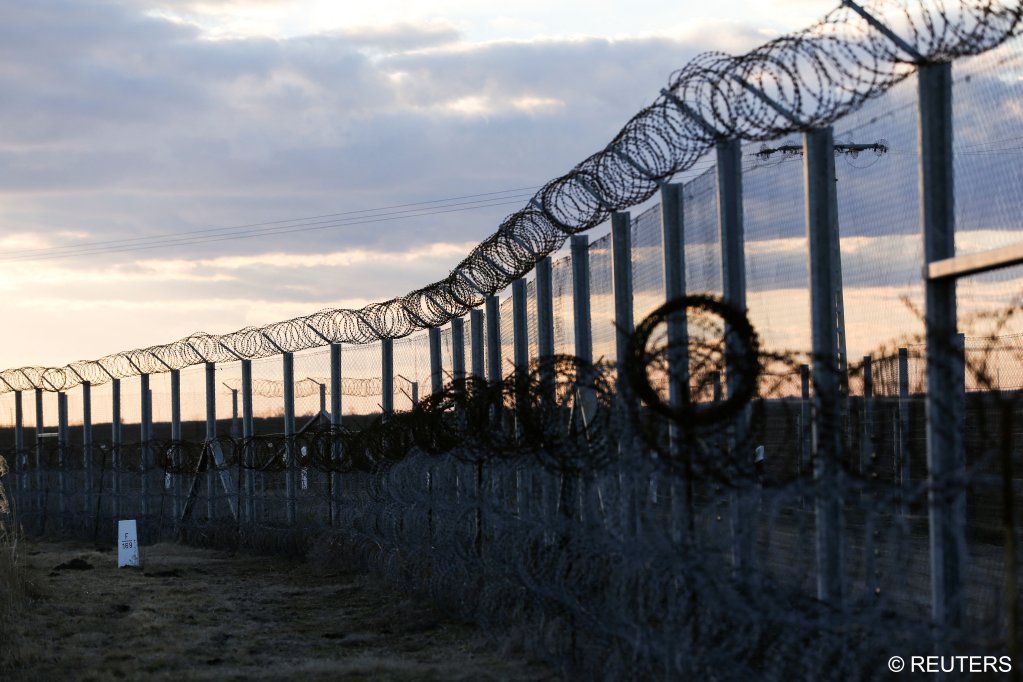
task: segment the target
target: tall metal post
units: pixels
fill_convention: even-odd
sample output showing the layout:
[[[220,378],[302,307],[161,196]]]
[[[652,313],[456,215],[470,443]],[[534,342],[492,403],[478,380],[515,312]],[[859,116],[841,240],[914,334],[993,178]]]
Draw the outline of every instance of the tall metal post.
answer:
[[[811,419],[810,366],[802,363],[799,367],[801,392],[800,413],[800,455],[797,470],[800,479],[810,471],[812,456],[811,436],[812,432]]]
[[[911,483],[911,460],[909,446],[910,414],[908,352],[908,348],[898,348],[898,374],[899,390],[898,413],[898,441],[896,477],[899,485],[900,501],[900,511],[903,515],[908,511],[906,507],[906,492]]]
[[[255,508],[255,483],[253,467],[253,461],[254,457],[252,439],[254,435],[252,383],[252,363],[250,359],[241,359],[242,422],[242,435],[244,443],[244,460],[245,518],[250,523],[254,523],[256,519]]]
[[[298,453],[295,441],[295,407],[294,384],[294,355],[291,351],[282,353],[283,365],[284,411],[284,428],[287,464],[286,473],[286,513],[288,526],[293,526],[297,521],[297,472],[298,466],[297,457]]]
[[[230,436],[237,439],[240,434],[239,425],[239,393],[238,389],[230,388],[231,394],[232,416],[230,430]]]
[[[66,472],[68,460],[69,438],[67,403],[67,394],[61,391],[57,393],[58,405],[58,478],[59,500],[59,510],[62,526],[65,522],[65,517],[68,511],[66,496],[67,492],[66,477]]]
[[[211,449],[217,440],[216,423],[216,386],[215,363],[206,361],[205,366],[206,430],[206,447]],[[206,488],[207,498],[207,517],[211,521],[216,517],[215,480],[216,462],[212,456],[212,452],[208,449],[207,462]]]
[[[592,363],[592,327],[590,311],[589,245],[588,235],[572,235],[570,242],[570,250],[572,261],[573,301],[575,341],[575,356],[586,363]]]
[[[333,428],[340,428],[342,420],[342,348],[340,343],[330,343],[330,393],[331,397],[330,418],[330,423]]]
[[[737,140],[722,140],[716,144],[717,166],[717,196],[722,262],[723,297],[725,302],[745,314],[746,308],[746,287],[741,154],[741,143]],[[726,389],[731,395],[740,380],[734,362],[736,353],[741,351],[731,334],[731,330],[726,328]]]
[[[965,467],[963,436],[959,428],[958,404],[965,389],[961,356],[956,350],[957,319],[955,278],[925,279],[926,358],[928,385],[926,400],[932,599],[932,618],[939,626],[958,626],[963,618],[963,586],[965,555],[965,494],[961,487],[950,490]],[[918,66],[921,216],[926,268],[932,262],[955,257],[953,156],[952,141],[952,63],[931,63]]]
[[[614,305],[615,342],[617,370],[617,380],[620,396],[625,383],[623,371],[627,357],[627,347],[634,328],[632,255],[631,234],[632,230],[630,213],[625,212],[612,213],[611,249],[612,263],[612,278]],[[619,451],[624,453],[631,450],[632,433],[625,432],[618,445]],[[618,407],[624,409],[624,404]]]
[[[69,437],[67,406],[67,397],[65,392],[57,392],[57,449],[58,459],[57,463],[58,479],[59,505],[58,509],[62,525],[68,510],[66,498],[67,488],[66,471],[68,463]]]
[[[802,363],[799,367],[801,396],[800,401],[800,453],[797,465],[797,478],[800,483],[801,489],[799,497],[800,508],[806,510],[806,498],[803,492],[807,477],[812,474],[813,461],[812,456],[812,420],[810,387],[811,381],[810,366]]]
[[[529,347],[527,317],[527,283],[523,277],[512,282],[513,353],[516,382],[515,390],[516,428],[517,434],[520,438],[522,433],[521,412],[528,408],[530,400],[529,391]],[[532,496],[532,472],[523,466],[515,469],[516,512],[521,520],[527,516],[529,509],[529,501]]]
[[[872,473],[874,437],[873,430],[874,419],[873,408],[873,384],[872,361],[870,356],[863,356],[863,399],[860,444],[860,476],[866,478]]]
[[[83,415],[82,436],[83,476],[84,510],[87,518],[89,514],[95,512],[93,504],[93,488],[94,490],[92,459],[93,440],[91,394],[91,383],[85,380],[82,384]]]
[[[806,227],[808,235],[813,369],[813,442],[816,485],[816,520],[818,587],[818,599],[836,605],[842,602],[841,491],[836,483],[842,449],[841,384],[837,333],[836,274],[833,265],[833,251],[838,238],[835,193],[834,143],[832,128],[825,127],[804,132],[804,169],[806,193]]]
[[[683,185],[679,183],[668,183],[661,186],[661,214],[665,291],[665,300],[670,301],[687,295],[686,277]],[[668,360],[669,366],[669,405],[679,408],[684,400],[689,401],[689,357],[687,315],[683,312],[669,317],[667,325]],[[678,425],[672,424],[669,430],[670,446],[673,451],[678,447]]]
[[[332,459],[335,465],[330,474],[331,498],[330,523],[334,525],[338,522],[341,498],[341,488],[342,482],[340,473],[336,469],[336,465],[342,457],[340,435],[338,431],[342,422],[342,348],[340,343],[330,343],[330,384],[331,402],[330,415]]]
[[[723,301],[736,309],[746,313],[746,288],[741,157],[741,144],[738,139],[719,140],[716,144],[717,176],[717,203],[722,262]],[[752,560],[752,541],[747,529],[751,521],[752,512],[742,491],[731,491],[730,496],[730,522],[733,539],[732,561],[735,571],[743,570]],[[737,390],[740,380],[736,356],[743,351],[730,326],[725,324],[725,387],[729,397]],[[749,448],[747,436],[748,410],[744,410],[736,418],[729,435],[729,448],[734,453],[737,448]],[[746,460],[752,472],[752,457],[735,457],[740,461]]]
[[[595,405],[593,383],[595,378],[592,374],[592,328],[590,302],[589,243],[587,235],[573,235],[570,240],[570,251],[572,266],[573,304],[575,346],[574,351],[579,365],[576,369],[576,413],[580,421],[580,426],[585,426],[590,422]],[[587,491],[580,489],[578,477],[571,475],[564,475],[562,480],[561,505],[561,513],[570,518],[574,517],[580,509],[580,502],[584,503],[588,497]]]
[[[45,462],[44,443],[43,435],[44,431],[43,392],[42,388],[35,388],[35,422],[36,450],[37,508],[40,513],[40,520],[45,519],[45,511],[47,480],[47,475],[44,469]]]
[[[471,368],[472,376],[478,379],[486,379],[484,348],[484,314],[482,310],[475,309],[470,311],[470,336]]]
[[[443,388],[443,375],[441,339],[441,330],[437,327],[431,327],[428,331],[430,366],[431,394],[436,395],[442,392]]]
[[[122,488],[121,470],[123,466],[121,452],[122,436],[121,413],[121,388],[120,379],[113,378],[111,381],[112,397],[111,441],[112,493],[112,512],[115,519],[120,519]]]
[[[632,251],[631,238],[632,234],[631,215],[626,212],[612,213],[611,247],[612,265],[612,280],[614,307],[615,342],[617,381],[620,397],[626,380],[623,371],[627,357],[627,347],[634,328]],[[632,532],[636,531],[641,494],[639,487],[640,483],[625,458],[620,460],[617,474],[619,487],[623,491],[625,500],[624,506],[626,527]],[[627,425],[618,444],[618,451],[625,456],[634,451],[633,436]],[[620,404],[619,409],[627,409],[625,405]],[[628,424],[627,418],[623,423]]]
[[[620,371],[626,361],[628,343],[634,329],[631,217],[628,212],[617,212],[612,214],[611,248],[612,254],[612,279],[614,302],[614,308],[616,361],[619,369],[619,384],[623,379]],[[665,263],[671,260],[665,251]]]
[[[552,360],[554,353],[553,290],[552,275],[552,261],[548,255],[536,262],[536,279],[535,290],[537,313],[538,362],[540,371],[541,385],[547,387],[553,393],[554,386]],[[553,400],[552,394],[548,399]]]
[[[384,419],[388,418],[393,414],[394,406],[394,372],[393,339],[381,339],[382,367],[381,396],[381,403]]]
[[[513,329],[513,357],[516,370],[524,375],[528,372],[529,364],[529,349],[527,315],[527,284],[525,279],[520,278],[512,283]]]
[[[171,441],[178,442],[182,441],[181,424],[181,381],[180,370],[176,369],[170,371],[171,409]]]
[[[140,488],[140,510],[141,516],[145,517],[149,515],[149,499],[150,493],[149,484],[151,459],[150,455],[151,439],[149,411],[150,389],[149,374],[143,373],[140,377],[140,466],[141,483]]]
[[[182,464],[182,455],[180,451],[182,437],[181,428],[181,408],[180,393],[181,389],[180,370],[174,368],[170,373],[171,403],[171,437],[173,452],[173,463],[177,472],[173,477],[173,517],[176,521],[181,518],[184,503],[183,494],[183,477],[179,469]]]
[[[458,382],[464,380],[466,376],[464,322],[463,318],[457,317],[451,320],[452,365],[452,373],[454,381]]]
[[[28,511],[28,495],[26,473],[28,464],[24,438],[24,429],[23,398],[22,391],[15,391],[15,439],[16,461],[17,481],[19,496],[19,506],[22,515]]]
[[[500,385],[502,378],[502,350],[500,330],[500,301],[497,295],[489,295],[486,300],[486,323],[487,379],[493,386]]]

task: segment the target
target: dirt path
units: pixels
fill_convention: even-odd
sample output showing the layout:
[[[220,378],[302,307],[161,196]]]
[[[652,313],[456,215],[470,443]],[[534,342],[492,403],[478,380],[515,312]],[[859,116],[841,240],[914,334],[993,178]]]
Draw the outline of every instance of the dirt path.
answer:
[[[144,569],[116,569],[116,553],[97,551],[93,546],[66,542],[24,544],[23,555],[36,596],[18,627],[15,645],[23,665],[5,678],[19,680],[256,680],[554,680],[543,666],[527,663],[523,655],[504,652],[471,628],[423,604],[401,598],[364,575],[325,570],[309,564],[162,544],[144,550]]]

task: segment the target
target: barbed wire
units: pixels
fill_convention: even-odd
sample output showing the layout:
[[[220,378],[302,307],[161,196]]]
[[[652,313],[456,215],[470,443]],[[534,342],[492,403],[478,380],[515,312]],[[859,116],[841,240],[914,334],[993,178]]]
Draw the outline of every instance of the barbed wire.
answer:
[[[349,397],[380,397],[382,388],[382,381],[379,377],[369,378],[360,378],[342,377],[340,394]],[[294,382],[294,397],[298,399],[319,395],[320,386],[330,386],[330,379],[326,377],[307,377]],[[284,396],[284,381],[261,378],[252,380],[252,395],[269,398],[280,398]],[[394,380],[395,392],[409,391],[412,382],[403,376],[395,375]],[[241,379],[229,379],[223,383],[233,390],[241,390],[242,384]]]
[[[208,538],[218,531],[287,546],[297,532],[314,533],[316,546],[333,543],[336,561],[359,561],[403,587],[432,595],[496,631],[509,624],[528,637],[527,647],[577,679],[880,679],[892,653],[928,649],[939,635],[947,650],[1002,654],[1011,643],[1002,618],[1007,602],[998,580],[1014,573],[991,541],[1000,508],[989,505],[994,476],[1012,482],[1011,453],[1021,395],[998,387],[993,357],[979,356],[965,368],[986,391],[973,405],[969,460],[959,473],[904,479],[875,459],[893,417],[884,406],[904,411],[906,399],[893,398],[870,416],[860,402],[860,443],[843,445],[838,476],[827,482],[799,464],[800,448],[813,426],[799,417],[803,407],[777,378],[811,358],[799,353],[764,353],[747,316],[713,297],[693,296],[669,302],[637,324],[625,369],[559,355],[506,375],[498,385],[473,378],[452,382],[410,410],[381,416],[359,428],[321,428],[292,436],[269,434],[243,439],[217,436],[225,457],[215,465],[202,442],[93,443],[91,469],[100,473],[91,493],[115,497],[122,513],[135,514],[139,498],[149,496],[142,528],[164,524]],[[968,492],[975,510],[968,518],[973,556],[969,617],[961,624],[934,624],[925,615],[931,594],[920,577],[928,508],[953,505]],[[26,503],[23,522],[37,527],[52,523],[69,533],[76,519],[91,533],[101,507],[80,505],[86,478],[81,448],[49,445],[37,460],[16,459],[8,478]],[[842,500],[848,554],[841,568],[849,587],[840,608],[815,598],[817,503],[820,499]],[[692,392],[672,402],[665,389],[678,378],[677,350],[664,340],[668,317],[684,313],[689,331],[685,370]],[[217,469],[238,471],[233,487],[205,488],[221,518],[186,518],[184,511]],[[744,388],[730,404],[701,388],[726,373],[729,356]],[[223,515],[225,496],[260,510],[243,522]],[[999,333],[1019,307],[989,314],[981,326]],[[291,522],[266,510],[285,508],[290,496],[302,512]],[[755,445],[770,444],[766,471],[756,471]],[[904,455],[919,460],[925,448],[916,442]],[[873,454],[855,464],[857,455],[866,444]]]
[[[325,309],[313,314],[220,335],[199,332],[170,343],[114,353],[95,360],[76,361],[62,367],[25,366],[0,372],[0,393],[18,390],[64,391],[87,381],[95,385],[145,373],[158,373],[206,362],[231,362],[241,358],[260,358],[335,343],[363,344],[383,339],[404,337],[417,330],[439,326],[465,314],[530,271],[539,259],[559,249],[568,237],[605,222],[612,212],[626,209],[652,197],[662,182],[691,167],[721,139],[768,140],[833,122],[913,73],[915,64],[950,60],[987,51],[1016,33],[1023,12],[1023,3],[1004,0],[968,0],[949,7],[938,0],[874,0],[863,7],[848,1],[806,29],[771,41],[739,57],[713,52],[700,55],[670,77],[669,84],[652,104],[636,114],[607,146],[541,188],[523,209],[509,216],[443,280],[391,300],[371,304],[359,309]]]

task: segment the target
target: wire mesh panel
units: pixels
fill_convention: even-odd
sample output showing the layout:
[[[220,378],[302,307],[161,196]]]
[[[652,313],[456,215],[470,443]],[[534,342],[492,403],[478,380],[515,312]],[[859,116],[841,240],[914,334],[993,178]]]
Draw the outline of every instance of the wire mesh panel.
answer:
[[[395,408],[409,410],[413,405],[413,383],[418,396],[424,397],[430,393],[430,374],[429,343],[428,334],[421,333],[394,341]]]
[[[536,292],[537,289],[535,277],[527,282],[527,306],[526,323],[529,348],[528,353],[531,360],[539,357],[539,342],[537,322],[538,318]]]
[[[807,271],[808,251],[806,236],[802,161],[800,157],[780,158],[758,161],[753,145],[744,148],[745,160],[743,177],[747,299],[750,318],[757,329],[766,348],[781,351],[801,350],[810,348],[809,324],[810,318],[809,280]]]
[[[593,348],[593,359],[598,360],[613,361],[615,357],[614,299],[611,258],[611,243],[610,234],[590,242],[589,250],[591,329]]]
[[[665,302],[664,271],[664,258],[662,246],[660,207],[655,206],[636,217],[633,222],[632,233],[633,300],[635,320],[641,320],[654,309]]]
[[[43,395],[43,422],[14,459],[18,506],[29,529],[100,535],[118,518],[138,518],[147,542],[177,536],[265,548],[316,538],[411,589],[425,591],[493,627],[514,626],[530,649],[562,664],[567,676],[583,679],[871,679],[882,677],[890,655],[936,651],[999,656],[1018,645],[1019,531],[1013,506],[1018,497],[1023,343],[1016,316],[1020,268],[968,278],[960,286],[962,349],[927,349],[921,344],[922,244],[918,203],[917,92],[904,56],[892,61],[888,41],[868,42],[861,48],[868,75],[852,84],[818,60],[823,87],[772,93],[821,108],[809,124],[834,124],[839,244],[832,269],[842,275],[833,300],[834,340],[848,348],[848,375],[826,390],[830,358],[814,357],[811,349],[805,158],[779,108],[742,100],[757,116],[728,122],[727,134],[758,140],[742,149],[747,312],[722,303],[722,251],[717,172],[712,167],[683,186],[686,284],[689,294],[709,293],[681,311],[652,313],[666,301],[660,207],[638,214],[631,227],[636,332],[623,367],[598,367],[567,357],[497,394],[475,384],[447,400],[410,407],[431,388],[430,336],[409,323],[409,311],[430,308],[417,299],[399,301],[406,312],[366,316],[394,322],[395,413],[383,416],[381,343],[343,346],[344,427],[338,430],[323,419],[329,395],[329,352],[297,333],[294,385],[283,386],[282,357],[259,345],[253,359],[255,438],[239,439],[231,398],[241,379],[239,362],[222,360],[215,370],[217,438],[205,437],[206,371],[191,360],[182,373],[182,416],[189,427],[179,443],[166,439],[170,389],[166,374],[149,376],[157,431],[145,436],[140,378],[121,380],[122,437],[88,443],[81,428],[82,390],[74,385],[66,395],[69,427],[57,434],[57,396]],[[1019,240],[1016,92],[1020,84],[1019,43],[1015,41],[956,66],[957,244],[964,253]],[[633,205],[652,196],[668,158],[695,119],[671,95],[637,119],[636,130],[672,132],[664,147],[628,144],[631,127],[607,154],[538,195],[530,238],[556,225],[558,238],[602,223],[612,200],[609,176],[626,177]],[[611,252],[608,236],[600,235],[588,248],[594,356],[614,358]],[[962,555],[962,611],[957,620],[932,617],[932,582],[950,559],[937,545],[931,519],[950,510],[961,526],[948,546]],[[740,97],[743,76],[764,86],[805,76],[771,51],[793,43],[780,41],[742,62],[711,56],[698,70],[703,76],[742,66],[713,98]],[[574,296],[570,258],[553,263],[554,350],[574,355]],[[926,414],[928,355],[963,371],[966,388],[945,415]],[[964,462],[949,476],[935,470],[928,456],[927,419],[962,436]],[[439,297],[501,287],[510,281],[482,250],[469,284],[453,277],[430,290]],[[867,33],[853,4],[831,14],[816,49]],[[939,62],[984,46],[952,48],[962,33],[952,29],[919,48]],[[511,298],[500,300],[501,371],[508,372],[514,343]],[[688,361],[680,364],[664,330],[685,315]],[[530,355],[537,355],[535,281],[526,286]],[[1000,17],[981,6],[968,34],[979,41]],[[528,247],[507,227],[500,248],[521,249],[516,277],[529,267]],[[363,334],[372,324],[328,311],[314,321],[329,331],[341,319]],[[915,40],[958,16],[939,11],[912,31]],[[285,430],[283,395],[294,390],[297,424]],[[451,371],[450,328],[441,333],[441,364]],[[735,110],[716,101],[697,113],[713,118]],[[34,427],[35,395],[23,394],[27,428]],[[711,149],[704,129],[701,146],[687,151],[694,159]],[[0,397],[0,419],[11,420],[12,402]],[[466,361],[471,369],[474,339],[467,324]],[[92,400],[109,403],[113,394],[97,387]],[[626,171],[603,172],[612,154]],[[681,386],[683,398],[668,402],[668,386]]]
[[[722,267],[716,191],[716,170],[712,168],[686,184],[683,189],[686,286],[688,293],[708,293],[720,295],[722,291]],[[641,316],[637,309],[637,320]]]
[[[381,347],[379,343],[359,345],[343,345],[342,350],[342,374],[344,381],[343,389],[344,399],[342,405],[344,415],[366,415],[380,412],[381,406],[381,388],[382,362]]]
[[[570,256],[555,261],[552,265],[552,283],[554,328],[553,332],[555,353],[573,355],[575,351],[575,344],[572,269]]]
[[[500,303],[500,335],[502,351],[502,362],[501,371],[502,375],[508,374],[514,367],[514,323],[513,300],[509,290],[502,299]]]

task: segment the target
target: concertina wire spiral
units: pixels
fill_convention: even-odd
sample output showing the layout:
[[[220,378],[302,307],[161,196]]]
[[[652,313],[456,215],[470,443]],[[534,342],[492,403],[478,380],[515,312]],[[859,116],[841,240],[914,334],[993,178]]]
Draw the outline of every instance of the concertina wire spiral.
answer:
[[[915,64],[946,61],[987,51],[1015,34],[1023,12],[1023,1],[967,0],[949,6],[940,0],[873,0],[862,7],[847,1],[807,29],[777,38],[739,57],[711,51],[698,56],[670,77],[669,84],[652,104],[637,113],[607,146],[541,188],[524,208],[509,216],[443,280],[396,298],[357,309],[325,309],[310,315],[218,335],[199,332],[170,343],[114,353],[95,360],[76,361],[62,367],[23,367],[0,371],[0,392],[37,389],[62,392],[87,381],[96,386],[115,378],[168,371],[202,363],[274,356],[282,349],[293,352],[333,343],[363,344],[382,339],[404,337],[417,330],[439,326],[465,314],[533,269],[537,261],[557,250],[569,236],[588,230],[606,221],[612,212],[626,209],[650,198],[662,182],[691,167],[721,139],[767,140],[834,122],[913,73]],[[898,31],[901,45],[866,19],[863,13]]]

